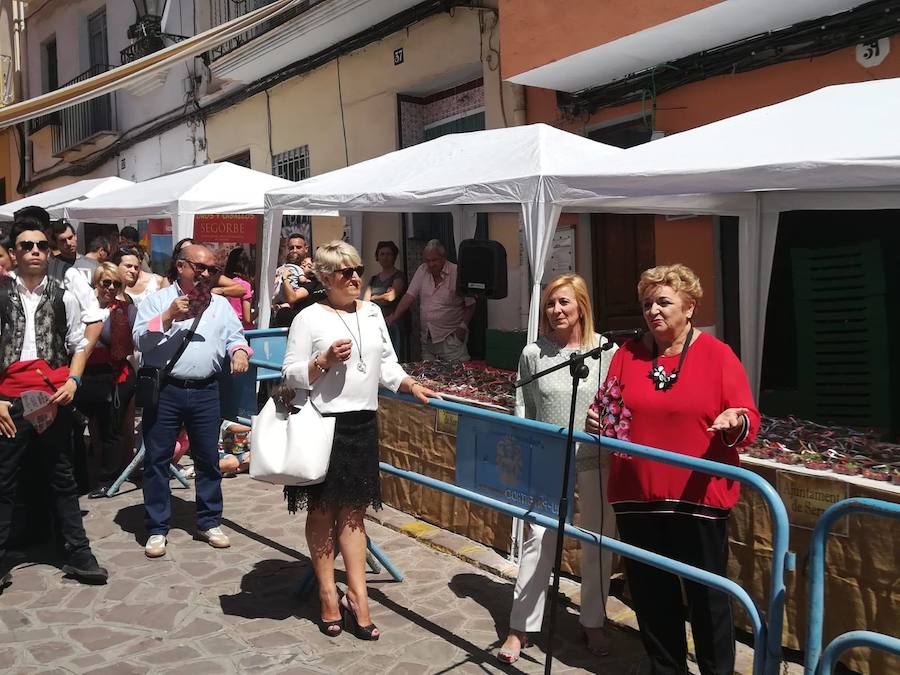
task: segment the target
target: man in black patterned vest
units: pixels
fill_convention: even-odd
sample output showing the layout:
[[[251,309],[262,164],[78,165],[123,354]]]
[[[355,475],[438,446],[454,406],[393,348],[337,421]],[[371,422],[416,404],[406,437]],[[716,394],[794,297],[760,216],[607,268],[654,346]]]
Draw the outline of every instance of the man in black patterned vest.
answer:
[[[105,583],[109,573],[97,563],[84,530],[73,471],[71,438],[72,402],[84,368],[86,343],[79,305],[75,297],[47,275],[48,241],[44,232],[29,221],[15,221],[10,235],[17,262],[16,271],[0,279],[0,591],[10,580],[9,567],[2,562],[10,532],[19,471],[25,452],[37,454],[51,489],[58,530],[64,543],[63,572],[83,583]],[[22,399],[25,392],[44,391],[57,413],[45,429],[39,420],[26,418]]]

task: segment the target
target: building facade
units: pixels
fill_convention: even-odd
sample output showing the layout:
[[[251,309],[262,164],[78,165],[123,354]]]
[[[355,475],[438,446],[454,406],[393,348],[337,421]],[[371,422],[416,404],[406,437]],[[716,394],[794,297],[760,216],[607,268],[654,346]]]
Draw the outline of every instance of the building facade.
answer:
[[[317,175],[452,132],[492,128],[524,122],[522,88],[500,81],[498,16],[494,9],[436,2],[376,2],[372,0],[335,0],[313,3],[284,22],[226,45],[210,54],[208,95],[199,102],[209,113],[206,124],[209,159],[238,161],[258,170],[276,173],[292,180]],[[452,228],[445,213],[423,215],[369,213],[355,219],[312,217],[311,232],[314,244],[345,235],[360,249],[368,269],[376,272],[375,244],[383,240],[396,241],[402,252],[398,265],[412,273],[420,261],[421,250],[426,240],[437,237],[453,249]],[[503,241],[511,255],[510,265],[519,275],[517,215],[498,215],[484,221],[484,235]],[[519,329],[522,310],[519,287],[515,287],[507,300],[492,302],[483,324]],[[211,20],[230,17],[222,11],[210,15]],[[296,226],[287,220],[284,233]]]
[[[114,176],[139,181],[179,168],[205,163],[206,157],[194,104],[200,80],[200,62],[189,61],[138,86],[116,91],[28,122],[23,193],[34,193],[89,177]],[[169,0],[157,26],[162,30],[157,42],[140,38],[148,17],[138,15],[135,4],[110,0],[46,0],[27,3],[24,20],[23,59],[23,96],[27,99],[94,76],[194,34],[194,3],[187,0]]]
[[[827,0],[789,3],[763,1],[751,3],[690,0],[635,4],[613,0],[548,3],[537,0],[500,0],[503,79],[526,86],[527,122],[544,122],[620,147],[629,147],[808,93],[824,86],[900,76],[900,28],[891,17],[898,4],[892,0]],[[879,271],[857,302],[874,308],[869,332],[858,339],[880,354],[890,373],[900,373],[900,361],[889,354],[888,338],[892,312],[886,311],[885,281],[896,262],[898,212],[815,212],[786,213],[780,222],[769,301],[761,401],[764,411],[897,430],[900,400],[887,389],[887,378],[875,378],[835,393],[834,404],[825,404],[815,390],[829,356],[807,358],[817,338],[806,330],[809,307],[798,290],[811,284],[799,259],[828,253],[863,260],[861,268]],[[706,292],[698,313],[699,324],[725,338],[739,353],[737,225],[731,218],[695,218],[595,213],[568,217],[592,255],[579,258],[579,271],[591,278],[599,324],[608,329],[641,325],[634,285],[641,270],[652,265],[682,261],[698,271]]]

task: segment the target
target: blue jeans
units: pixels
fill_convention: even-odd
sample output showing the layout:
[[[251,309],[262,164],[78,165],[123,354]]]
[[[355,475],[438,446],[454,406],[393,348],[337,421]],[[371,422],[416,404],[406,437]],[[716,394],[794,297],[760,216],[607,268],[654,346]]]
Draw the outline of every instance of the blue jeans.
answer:
[[[194,461],[197,520],[197,528],[202,531],[219,526],[223,509],[221,474],[218,464],[218,436],[221,423],[218,382],[197,389],[185,389],[169,384],[161,388],[157,410],[144,412],[143,431],[145,450],[143,488],[147,530],[150,535],[168,533],[171,513],[169,475],[168,467],[173,458],[175,443],[181,427],[185,426],[190,443],[190,453]]]

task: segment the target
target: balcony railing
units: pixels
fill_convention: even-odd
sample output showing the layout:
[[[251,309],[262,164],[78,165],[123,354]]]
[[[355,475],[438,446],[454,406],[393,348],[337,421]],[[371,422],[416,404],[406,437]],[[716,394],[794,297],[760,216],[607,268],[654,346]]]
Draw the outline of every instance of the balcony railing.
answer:
[[[215,61],[253,39],[303,13],[323,0],[305,0],[293,8],[270,20],[264,22],[210,50],[209,55],[210,61]],[[275,0],[210,0],[210,27],[214,27],[275,2]]]
[[[138,40],[122,50],[121,49],[120,56],[121,64],[129,63],[186,39],[188,37],[174,34],[160,33],[161,34]]]
[[[54,112],[34,118],[29,121],[28,130],[29,135],[34,134],[46,127],[60,124],[60,116],[59,112]]]
[[[64,109],[58,112],[59,124],[53,127],[52,141],[54,154],[57,155],[81,143],[85,140],[101,132],[116,132],[115,107],[114,102],[115,93],[100,96]],[[114,67],[108,65],[97,65],[74,78],[63,86],[86,80]]]

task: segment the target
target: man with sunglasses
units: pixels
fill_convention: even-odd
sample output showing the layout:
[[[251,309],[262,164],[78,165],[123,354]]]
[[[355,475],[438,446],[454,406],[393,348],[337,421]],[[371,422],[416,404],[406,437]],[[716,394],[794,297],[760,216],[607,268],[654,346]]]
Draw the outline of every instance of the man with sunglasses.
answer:
[[[142,366],[165,369],[180,349],[193,326],[195,332],[161,384],[157,409],[143,409],[143,427],[145,452],[143,485],[146,522],[149,538],[145,547],[145,556],[153,558],[165,555],[171,511],[168,469],[177,437],[182,427],[186,427],[196,471],[197,538],[216,548],[227,548],[231,543],[220,527],[223,505],[217,441],[221,423],[218,380],[228,354],[231,361],[230,372],[236,374],[246,372],[252,352],[244,337],[241,324],[229,302],[224,297],[210,293],[222,271],[216,266],[214,254],[204,246],[193,244],[181,248],[175,263],[176,283],[146,297],[139,308],[133,331],[134,341],[142,354]]]
[[[82,321],[85,325],[85,336],[88,342],[85,352],[89,354],[99,336],[102,325],[102,313],[93,290],[84,275],[78,272],[66,258],[58,255],[49,255],[47,262],[46,273],[49,278],[53,279],[66,290],[72,293],[78,302],[81,312]],[[15,222],[26,223],[35,229],[43,231],[52,251],[53,245],[48,241],[56,236],[49,214],[46,210],[38,206],[27,206],[14,213]],[[68,224],[66,232],[75,233]]]
[[[51,489],[58,530],[64,543],[65,564],[62,571],[84,583],[106,583],[108,572],[97,564],[83,526],[74,474],[71,438],[72,424],[72,401],[79,385],[86,361],[84,330],[76,298],[46,273],[50,246],[44,231],[30,222],[15,221],[11,233],[18,267],[0,282],[0,447],[0,561],[3,556],[10,531],[19,473],[26,452],[38,455]],[[38,421],[25,418],[22,396],[31,391],[45,392],[55,410],[55,416],[45,429]],[[0,568],[0,590],[10,580],[9,569]]]

